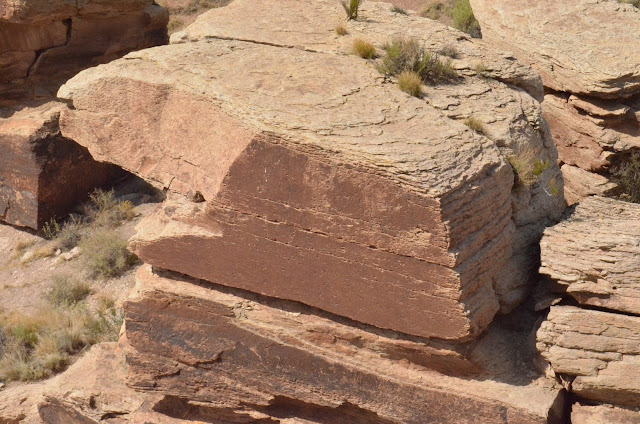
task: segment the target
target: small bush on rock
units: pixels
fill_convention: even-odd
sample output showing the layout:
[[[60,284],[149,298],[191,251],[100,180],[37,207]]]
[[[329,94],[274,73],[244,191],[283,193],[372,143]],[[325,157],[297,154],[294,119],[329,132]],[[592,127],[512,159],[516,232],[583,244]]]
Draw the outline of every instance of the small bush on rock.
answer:
[[[127,248],[127,240],[118,233],[108,229],[102,228],[93,231],[83,238],[80,244],[80,248],[83,254],[88,272],[92,277],[109,278],[116,277],[123,274],[126,271],[135,263],[137,259]]]
[[[364,59],[372,59],[376,57],[376,49],[372,44],[361,39],[355,39],[352,46],[353,53]]]
[[[450,14],[450,7],[442,2],[433,3],[426,6],[418,12],[420,16],[434,20],[438,20],[441,16]]]
[[[464,124],[474,132],[481,135],[486,135],[486,130],[484,125],[483,122],[476,118],[472,116],[469,116],[469,117],[465,119]]]
[[[345,11],[348,20],[358,20],[359,9],[364,0],[348,0],[350,1],[343,0],[341,3]]]
[[[335,28],[336,35],[343,36],[348,34],[348,32],[345,26],[341,25],[340,25]]]
[[[640,203],[640,152],[634,152],[629,158],[629,159],[615,169],[613,171],[613,178],[618,185],[621,192],[621,197],[626,200],[637,203]]]
[[[415,39],[409,38],[396,38],[384,46],[385,56],[378,67],[379,71],[385,75],[396,76],[405,71],[410,71],[419,75],[422,81],[432,83],[449,82],[455,80],[458,76],[457,72],[453,67],[450,60],[442,61],[437,56],[426,51]]]
[[[398,75],[398,85],[401,91],[405,92],[415,97],[420,97],[422,93],[422,80],[419,75],[415,72],[411,71],[404,71]]]
[[[451,11],[451,17],[455,28],[468,34],[475,38],[481,38],[482,36],[480,26],[473,13],[469,0],[456,0]]]

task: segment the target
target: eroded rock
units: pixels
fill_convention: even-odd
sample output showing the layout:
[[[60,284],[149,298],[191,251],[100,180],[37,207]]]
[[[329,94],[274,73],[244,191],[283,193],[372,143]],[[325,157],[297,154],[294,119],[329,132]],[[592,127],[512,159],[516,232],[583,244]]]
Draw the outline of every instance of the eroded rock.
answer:
[[[422,29],[443,35],[442,45],[460,39],[461,58],[455,65],[464,75],[458,85],[428,88],[427,101],[406,96],[363,60],[349,55],[352,38],[338,39],[331,24],[345,18],[339,4],[320,2],[272,6],[239,1],[206,14],[175,39],[177,44],[128,55],[125,59],[81,73],[58,92],[74,106],[62,116],[63,133],[87,147],[97,159],[112,162],[184,197],[205,200],[198,204],[179,199],[142,224],[133,248],[145,262],[203,279],[272,296],[296,300],[362,322],[415,335],[468,340],[487,327],[497,310],[510,311],[523,297],[537,258],[536,243],[545,225],[558,217],[563,208],[562,183],[555,161],[555,152],[536,102],[528,93],[476,75],[471,69],[477,58],[487,60],[490,77],[531,87],[531,70],[490,51],[466,36],[429,20],[392,13],[387,5],[372,2],[363,12],[376,19],[354,23],[351,31],[380,44],[398,34],[414,34],[422,42],[437,43]],[[520,187],[513,191],[514,178],[504,158],[522,144],[551,164],[531,189]],[[469,131],[460,121],[472,114],[485,115],[490,139]],[[250,10],[256,19],[228,28],[222,23]],[[560,195],[549,195],[548,186],[557,179]],[[273,27],[262,30],[262,19],[272,18]]]
[[[640,382],[637,378],[640,367],[640,317],[630,316],[600,311],[583,309],[571,306],[552,306],[546,321],[543,322],[537,333],[538,349],[557,373],[575,376],[571,384],[571,391],[581,398],[602,402],[635,407],[640,406]]]
[[[599,197],[592,197],[583,199],[567,219],[546,230],[541,242],[541,253],[542,265],[539,272],[547,275],[563,287],[566,292],[580,303],[628,313],[640,315],[640,205]]]
[[[51,218],[65,216],[71,207],[86,198],[91,189],[104,184],[112,178],[120,174],[116,166],[95,162],[86,149],[60,135],[58,121],[62,104],[51,102],[35,108],[26,107],[7,118],[0,118],[0,151],[3,157],[0,163],[0,220],[10,224],[32,228],[38,230]]]
[[[571,421],[572,424],[636,424],[640,423],[640,412],[636,410],[625,409],[611,406],[612,405],[601,405],[593,406],[576,403],[572,406]]]
[[[416,342],[389,339],[383,335],[314,314],[307,307],[195,281],[172,274],[154,274],[148,265],[139,270],[136,290],[125,306],[126,331],[132,349],[127,358],[130,368],[130,382],[134,388],[154,391],[198,403],[214,412],[253,410],[280,418],[327,417],[323,422],[387,423],[503,423],[505,418],[514,423],[560,423],[561,392],[547,380],[537,380],[518,386],[487,380],[470,380],[450,377],[430,371],[416,359],[436,352],[432,347],[419,353]]]

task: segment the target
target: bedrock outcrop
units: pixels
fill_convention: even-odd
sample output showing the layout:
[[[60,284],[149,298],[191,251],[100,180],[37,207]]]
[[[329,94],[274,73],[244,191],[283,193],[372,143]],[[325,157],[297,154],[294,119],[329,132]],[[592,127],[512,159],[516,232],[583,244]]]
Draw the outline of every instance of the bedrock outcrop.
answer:
[[[575,166],[589,172],[608,174],[613,157],[640,148],[640,57],[639,53],[640,41],[635,36],[640,30],[640,10],[631,5],[612,1],[574,0],[559,3],[547,0],[526,3],[510,0],[497,2],[488,0],[471,0],[473,10],[482,27],[483,38],[494,45],[508,51],[540,72],[546,91],[543,107],[544,115],[549,123],[558,151],[561,164]],[[568,185],[581,186],[581,181],[573,174],[564,173]],[[582,189],[570,191],[567,200],[571,203],[577,202]]]
[[[498,310],[508,311],[521,301],[537,261],[537,242],[545,225],[558,218],[563,208],[562,180],[555,164],[555,151],[537,101],[520,86],[538,95],[540,86],[531,70],[458,32],[429,20],[389,12],[389,5],[371,2],[362,11],[369,19],[347,24],[352,35],[342,38],[335,35],[335,25],[345,21],[341,6],[329,1],[284,3],[236,1],[227,7],[208,12],[174,40],[175,44],[131,54],[122,59],[81,73],[63,86],[58,94],[73,106],[62,114],[62,134],[87,147],[96,159],[116,164],[174,193],[173,199],[141,225],[132,249],[147,263],[220,284],[297,301],[368,324],[425,337],[468,341],[486,328]],[[353,39],[363,37],[379,45],[397,35],[412,35],[432,49],[455,42],[461,56],[453,62],[461,75],[457,84],[426,87],[424,99],[409,97],[375,70],[373,64],[350,54]],[[531,188],[518,185],[505,158],[524,147],[551,164]],[[471,132],[461,121],[472,115],[486,121],[488,137]],[[478,77],[473,65],[484,61],[490,78]],[[255,16],[239,25],[236,16]],[[555,196],[549,192],[552,185],[559,189]]]
[[[106,1],[92,0],[80,2],[63,0],[46,1],[36,0],[1,0],[0,5],[0,90],[1,106],[7,101],[53,97],[61,83],[82,69],[117,58],[131,51],[166,43],[168,15],[166,11],[149,0],[112,0]]]
[[[620,408],[609,405],[584,405],[577,403],[573,405],[571,415],[571,424],[636,424],[640,423],[640,412],[636,410]]]
[[[636,377],[640,366],[640,317],[568,306],[553,306],[537,333],[538,349],[557,373],[575,377],[571,384],[571,391],[581,398],[601,402],[632,407],[640,407],[640,383]]]
[[[95,162],[87,149],[60,135],[58,119],[63,105],[56,102],[50,102],[37,107],[26,107],[7,118],[0,116],[0,151],[2,155],[0,162],[0,221],[19,226],[28,227],[38,230],[51,218],[65,216],[69,209],[80,201],[85,200],[92,189],[102,185],[121,174],[121,170],[113,165]]]
[[[456,378],[432,371],[422,360],[438,352],[434,347],[406,339],[389,337],[392,333],[344,323],[299,304],[272,299],[164,272],[153,272],[151,266],[145,266],[137,273],[137,285],[125,306],[126,332],[131,348],[126,358],[130,368],[129,383],[133,388],[189,400],[198,404],[212,416],[225,413],[238,420],[251,412],[260,412],[279,419],[291,418],[330,423],[504,423],[560,423],[562,392],[550,380],[536,379],[516,385],[481,379]],[[522,374],[520,368],[511,377]]]
[[[640,315],[640,205],[596,196],[584,199],[567,218],[558,224],[545,230],[541,243],[541,264],[540,273],[546,275],[559,284],[564,291],[580,303],[636,315]]]

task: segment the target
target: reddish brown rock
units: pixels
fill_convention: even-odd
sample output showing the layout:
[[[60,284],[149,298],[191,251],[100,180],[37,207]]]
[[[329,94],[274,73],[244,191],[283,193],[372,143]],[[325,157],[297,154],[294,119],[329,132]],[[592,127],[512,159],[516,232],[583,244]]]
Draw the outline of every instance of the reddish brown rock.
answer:
[[[2,0],[0,4],[0,94],[4,101],[15,99],[20,101],[53,95],[61,83],[82,69],[112,60],[131,51],[166,43],[168,14],[150,0],[125,1],[121,0],[77,2],[62,0],[49,1],[27,0],[14,1]]]
[[[601,405],[593,406],[577,403],[572,406],[571,420],[571,424],[640,424],[640,411],[636,410],[618,408],[610,405]]]
[[[6,118],[0,118],[0,150],[4,156],[0,164],[0,220],[15,225],[33,228],[39,230],[45,222],[54,217],[64,217],[71,207],[84,200],[92,189],[103,184],[120,174],[120,170],[112,165],[95,162],[86,149],[59,134],[58,119],[62,106],[58,103],[48,103],[35,109],[27,107]]]
[[[589,400],[633,407],[640,407],[640,382],[637,377],[640,367],[640,317],[623,315],[614,313],[582,309],[571,306],[552,306],[547,318],[537,332],[538,348],[542,355],[551,365],[556,373],[575,376],[571,383],[571,391],[579,397]]]
[[[299,301],[355,320],[416,335],[452,339],[472,339],[486,327],[499,309],[506,313],[522,300],[537,260],[536,244],[544,226],[559,217],[563,207],[562,186],[554,148],[537,103],[530,95],[498,81],[481,78],[472,69],[472,63],[485,57],[497,79],[531,82],[529,70],[463,37],[459,67],[462,76],[459,85],[429,87],[426,99],[409,98],[363,60],[348,54],[351,42],[335,38],[331,21],[344,18],[340,5],[327,1],[305,4],[301,19],[315,25],[299,32],[300,4],[272,7],[242,1],[206,14],[176,38],[181,43],[148,50],[79,74],[58,92],[74,106],[62,118],[63,134],[87,147],[98,160],[113,162],[167,190],[203,202],[197,205],[178,199],[142,225],[132,248],[147,263],[207,280],[276,297]],[[454,42],[460,34],[431,21],[390,12],[388,5],[373,3],[365,11],[376,20],[354,23],[356,29],[381,43],[404,29],[426,41],[429,28],[445,42]],[[514,187],[514,178],[505,158],[523,145],[551,164],[532,188]],[[471,132],[461,123],[462,117],[486,113],[488,138]],[[260,19],[236,27],[219,17],[240,16],[243,11],[255,14]],[[265,12],[282,31],[268,31],[261,27]],[[560,193],[549,194],[548,185],[557,180]],[[230,37],[254,42],[224,39],[220,31],[230,31]]]
[[[188,280],[178,280],[151,274],[151,267],[144,266],[139,273],[136,290],[125,306],[126,330],[131,349],[127,358],[130,368],[130,383],[135,388],[191,400],[214,412],[254,410],[280,418],[325,419],[320,422],[385,423],[505,423],[560,423],[561,395],[557,389],[541,380],[518,386],[486,380],[480,381],[450,377],[430,371],[415,361],[408,349],[404,355],[384,347],[385,337],[356,326],[352,326],[312,314],[306,307],[235,292]],[[396,340],[409,348],[420,343]]]
[[[546,230],[541,241],[541,255],[542,265],[539,272],[547,275],[561,286],[563,290],[582,304],[595,306],[633,314],[640,315],[640,205],[599,197],[591,197],[581,201],[570,216],[560,223]]]
[[[589,172],[579,167],[563,164],[561,169],[564,180],[564,185],[565,199],[568,205],[572,205],[578,202],[582,199],[589,196],[604,196],[612,194],[617,189],[617,184],[610,181],[604,176]]]

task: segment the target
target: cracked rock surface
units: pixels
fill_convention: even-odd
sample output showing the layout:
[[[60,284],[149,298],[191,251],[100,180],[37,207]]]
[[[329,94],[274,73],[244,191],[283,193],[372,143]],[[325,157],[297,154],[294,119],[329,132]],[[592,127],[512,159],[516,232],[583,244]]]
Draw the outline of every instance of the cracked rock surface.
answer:
[[[536,244],[545,226],[557,219],[563,210],[562,181],[555,160],[556,153],[535,97],[542,92],[534,73],[507,56],[493,53],[483,43],[430,20],[391,13],[387,4],[367,3],[362,12],[368,19],[347,24],[351,35],[340,39],[333,30],[344,17],[339,3],[259,2],[239,1],[204,14],[182,33],[174,34],[172,45],[130,54],[118,61],[83,72],[63,86],[58,94],[74,106],[62,114],[62,133],[88,148],[96,159],[114,163],[172,192],[173,200],[141,225],[132,249],[147,263],[217,283],[300,302],[362,322],[415,335],[464,341],[475,337],[489,324],[497,311],[507,312],[522,300],[536,262]],[[354,37],[367,38],[379,45],[398,34],[412,34],[431,48],[454,42],[462,55],[453,62],[461,75],[458,85],[427,87],[424,100],[407,96],[375,70],[373,64],[349,54]],[[550,164],[530,189],[517,185],[505,158],[524,145]],[[486,120],[488,138],[471,132],[461,121],[473,114]],[[485,63],[490,80],[472,70],[478,60]],[[549,194],[551,182],[559,187],[559,195]]]

